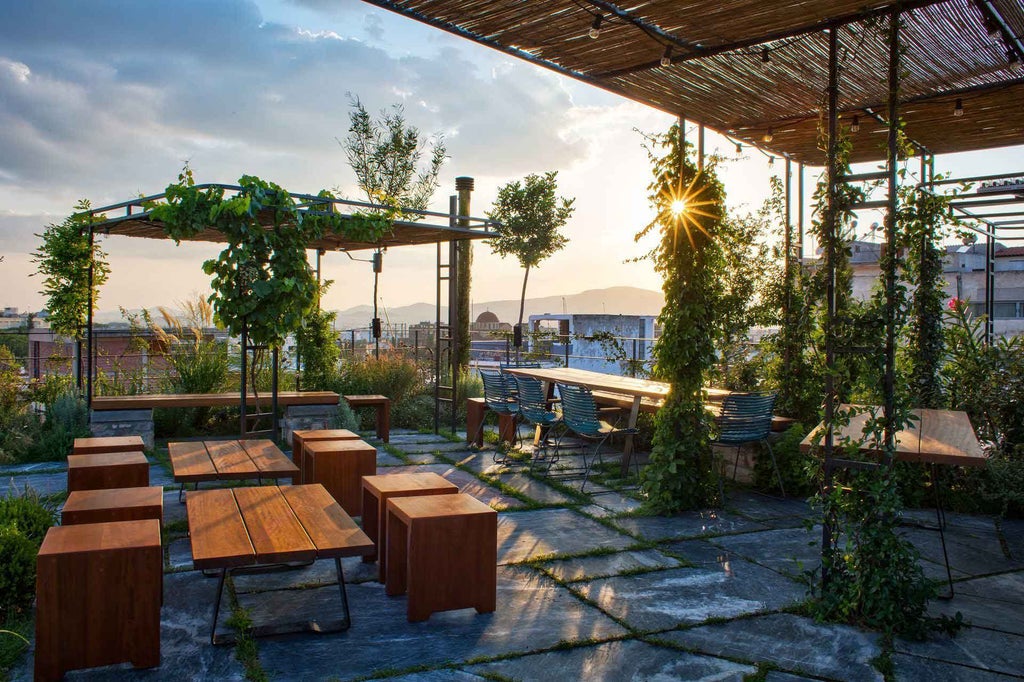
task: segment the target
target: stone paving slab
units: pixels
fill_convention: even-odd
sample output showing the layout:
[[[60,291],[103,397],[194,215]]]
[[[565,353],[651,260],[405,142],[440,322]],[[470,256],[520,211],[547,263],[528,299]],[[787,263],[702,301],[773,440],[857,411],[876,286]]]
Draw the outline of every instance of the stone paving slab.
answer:
[[[820,546],[821,530],[819,526],[809,531],[804,528],[773,530],[712,538],[710,542],[732,553],[794,578],[799,578],[804,571],[817,569],[820,564]]]
[[[1020,561],[1024,561],[1024,519],[1002,519],[999,524],[1001,534],[1003,538],[1010,557],[1015,560]]]
[[[735,558],[731,553],[721,547],[706,540],[687,540],[663,545],[662,550],[681,557],[685,561],[695,565],[722,565]]]
[[[594,515],[600,517],[625,513],[634,512],[640,509],[643,503],[639,500],[614,491],[610,491],[606,493],[592,495],[593,506],[601,509],[603,513]],[[587,491],[590,491],[590,485],[587,485]]]
[[[493,450],[483,450],[474,452],[469,452],[459,455],[454,453],[448,457],[460,467],[479,474],[494,475],[524,470],[525,466],[519,463],[501,464],[493,462]]]
[[[657,640],[665,640],[704,653],[751,661],[772,663],[787,671],[842,680],[883,680],[883,675],[871,665],[871,660],[880,653],[879,636],[850,626],[816,623],[811,619],[789,614],[775,614],[656,635]]]
[[[936,636],[920,642],[897,639],[894,644],[896,651],[907,654],[990,671],[1008,674],[1024,675],[1024,668],[1021,664],[1021,653],[1024,649],[1024,636],[975,628],[965,628],[952,638],[944,635]],[[1024,619],[1023,613],[1017,619]]]
[[[738,491],[728,494],[726,508],[749,518],[760,521],[791,517],[808,518],[812,515],[812,511],[806,500],[798,498],[781,498],[750,491]]]
[[[1024,560],[1015,560],[1007,558],[1003,551],[994,527],[985,532],[961,532],[961,528],[951,527],[946,531],[946,544],[950,565],[955,574],[975,576],[1004,572],[1024,568]],[[924,559],[941,566],[944,573],[944,561],[940,535],[937,531],[923,528],[904,527],[899,530],[919,551]]]
[[[517,490],[530,499],[542,504],[563,505],[576,501],[565,494],[523,473],[507,473],[496,476],[497,480]]]
[[[15,496],[23,494],[27,486],[38,494],[43,496],[66,492],[67,484],[67,477],[66,470],[52,473],[39,473],[11,476],[0,479],[0,496]]]
[[[956,596],[964,595],[1010,603],[1024,606],[1024,571],[985,577],[956,583]]]
[[[898,682],[1007,682],[1021,679],[1020,677],[971,668],[953,664],[896,653],[892,657],[894,672],[893,678]]]
[[[765,678],[765,682],[816,682],[816,678],[811,678],[775,670],[773,670],[768,672]]]
[[[25,463],[0,465],[0,479],[22,475],[61,472],[66,471],[66,461],[43,461]]]
[[[485,682],[485,678],[460,670],[443,669],[384,678],[390,682]]]
[[[651,549],[631,551],[605,555],[558,560],[544,564],[543,569],[557,579],[567,582],[573,582],[617,575],[627,572],[633,573],[645,570],[658,570],[668,568],[676,568],[681,565],[679,561],[656,550]]]
[[[333,559],[318,560],[307,566],[298,566],[293,570],[276,571],[270,573],[240,574],[233,576],[236,593],[256,593],[277,590],[288,590],[326,585],[337,585],[337,574]],[[347,585],[378,580],[378,563],[364,563],[360,557],[347,557],[342,560],[343,574]]]
[[[353,622],[349,630],[342,633],[318,635],[297,635],[259,640],[260,660],[270,677],[275,680],[348,679],[389,669],[398,672],[412,667],[458,663],[481,657],[490,657],[551,647],[563,641],[612,638],[625,634],[623,628],[597,611],[581,602],[551,580],[527,569],[510,567],[498,569],[497,610],[491,614],[477,614],[472,608],[433,614],[427,622],[408,623],[406,619],[406,597],[386,597],[382,584],[366,583],[350,586],[348,593]]]
[[[399,432],[393,429],[389,435],[389,442],[397,447],[401,449],[407,444],[436,443],[450,443],[451,441],[444,435],[430,433],[408,432],[410,431]]]
[[[656,646],[637,640],[625,640],[579,648],[541,653],[469,667],[469,671],[498,675],[517,682],[546,682],[550,680],[585,680],[589,682],[618,682],[622,680],[648,680],[660,682],[689,681],[741,682],[745,676],[756,672],[756,668],[717,658],[693,654]]]
[[[621,550],[635,543],[633,539],[572,511],[563,509],[545,509],[498,514],[498,564],[513,563],[553,555],[568,555],[581,554],[597,548]]]
[[[392,467],[385,470],[378,470],[378,474],[401,473],[417,473],[432,472],[441,476],[458,486],[461,492],[471,495],[482,502],[496,509],[514,509],[524,507],[525,503],[513,497],[504,494],[496,488],[489,486],[473,475],[452,465],[441,463],[437,464],[413,465]]]
[[[613,524],[644,539],[655,541],[695,538],[712,535],[762,530],[767,530],[767,525],[726,512],[711,510],[696,512],[688,512],[670,517],[657,516],[645,517],[632,517],[613,519]]]
[[[109,680],[113,682],[126,679],[177,682],[184,680],[245,680],[244,670],[235,658],[232,647],[212,646],[209,641],[210,623],[217,584],[216,580],[203,578],[198,572],[181,573],[164,576],[164,602],[161,612],[161,665],[157,668],[145,670],[134,670],[127,664],[69,673],[67,680]],[[32,680],[33,657],[30,652],[19,667],[12,671],[12,680]]]
[[[423,465],[439,463],[444,461],[446,461],[431,453],[414,453],[405,455],[405,461],[399,460],[402,464],[410,464]]]
[[[392,442],[391,445],[407,454],[426,453],[432,453],[439,452],[444,453],[463,452],[467,452],[467,444],[448,441],[446,438],[439,441],[417,442]]]
[[[570,588],[599,605],[602,609],[639,630],[652,631],[699,623],[711,618],[729,618],[775,610],[801,602],[807,596],[805,587],[770,570],[742,560],[732,560],[722,565],[672,569],[635,575],[608,578],[572,584]]]
[[[958,611],[967,623],[977,627],[1024,636],[1024,620],[1021,604],[990,598],[977,597],[957,593],[952,600],[934,600],[929,603],[928,614],[934,616],[944,615],[954,617]],[[959,590],[965,583],[954,583],[955,590]]]

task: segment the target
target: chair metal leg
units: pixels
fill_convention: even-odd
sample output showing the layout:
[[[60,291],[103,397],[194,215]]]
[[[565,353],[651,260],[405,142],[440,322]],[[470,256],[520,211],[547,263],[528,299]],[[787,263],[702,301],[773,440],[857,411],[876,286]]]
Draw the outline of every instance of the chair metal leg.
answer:
[[[781,473],[769,441],[764,438],[764,443],[768,449],[776,475],[782,497],[786,497]]]

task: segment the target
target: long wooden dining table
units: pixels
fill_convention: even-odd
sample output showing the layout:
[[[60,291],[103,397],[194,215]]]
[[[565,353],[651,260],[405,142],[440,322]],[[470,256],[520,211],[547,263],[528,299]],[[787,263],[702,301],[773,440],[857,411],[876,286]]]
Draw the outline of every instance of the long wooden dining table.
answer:
[[[670,392],[670,383],[615,375],[574,368],[507,368],[502,370],[515,376],[529,377],[541,381],[548,396],[553,397],[555,384],[560,383],[585,387],[599,394],[594,397],[600,402],[602,398],[623,398],[628,406],[629,412],[626,427],[635,428],[640,411],[657,411]],[[634,447],[633,435],[626,435],[622,463],[622,476],[626,475]],[[723,389],[705,388],[706,399],[711,402],[720,402],[731,392]],[[540,437],[539,426],[536,437]]]

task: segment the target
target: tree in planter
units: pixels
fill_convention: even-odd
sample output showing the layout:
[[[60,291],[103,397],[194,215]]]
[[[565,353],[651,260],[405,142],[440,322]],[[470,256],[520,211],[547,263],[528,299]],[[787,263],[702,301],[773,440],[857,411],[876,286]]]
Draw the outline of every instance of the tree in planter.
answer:
[[[715,362],[714,343],[719,327],[718,307],[723,287],[718,275],[725,262],[719,238],[724,218],[725,191],[711,163],[700,172],[687,156],[677,123],[664,135],[649,137],[647,149],[655,177],[649,187],[649,200],[657,212],[655,219],[636,235],[638,240],[654,230],[661,231],[660,243],[649,255],[664,278],[665,305],[659,318],[664,332],[655,344],[655,377],[671,384],[670,393],[655,418],[655,428],[648,466],[642,471],[642,483],[651,509],[662,514],[702,507],[714,502],[717,492],[708,416],[701,393]]]
[[[522,181],[513,181],[499,188],[496,200],[488,217],[499,222],[498,236],[488,241],[493,253],[503,256],[514,255],[525,270],[517,326],[521,331],[524,313],[526,291],[530,269],[565,246],[569,241],[559,232],[575,211],[573,204],[575,200],[557,197],[557,171],[551,171],[541,175],[530,174]]]

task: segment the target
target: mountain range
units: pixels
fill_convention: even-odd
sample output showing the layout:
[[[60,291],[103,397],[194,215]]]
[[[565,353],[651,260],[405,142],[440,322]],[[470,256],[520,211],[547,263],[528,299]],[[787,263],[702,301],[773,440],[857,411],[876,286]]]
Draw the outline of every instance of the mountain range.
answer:
[[[665,302],[662,292],[633,287],[619,286],[600,289],[592,289],[572,294],[527,298],[525,304],[525,315],[550,313],[658,315]],[[435,319],[435,306],[431,303],[417,303],[409,305],[383,308],[379,312],[386,324],[413,324],[426,321],[432,323]],[[500,321],[514,323],[518,317],[519,299],[508,299],[472,303],[472,319],[476,319],[482,312],[489,311],[495,314]],[[362,328],[368,326],[372,317],[372,305],[361,305],[337,311],[336,329]],[[119,311],[98,311],[95,317],[97,324],[123,323],[124,319]],[[161,318],[154,307],[150,311],[156,321]],[[442,306],[442,316],[447,316],[447,307]]]

